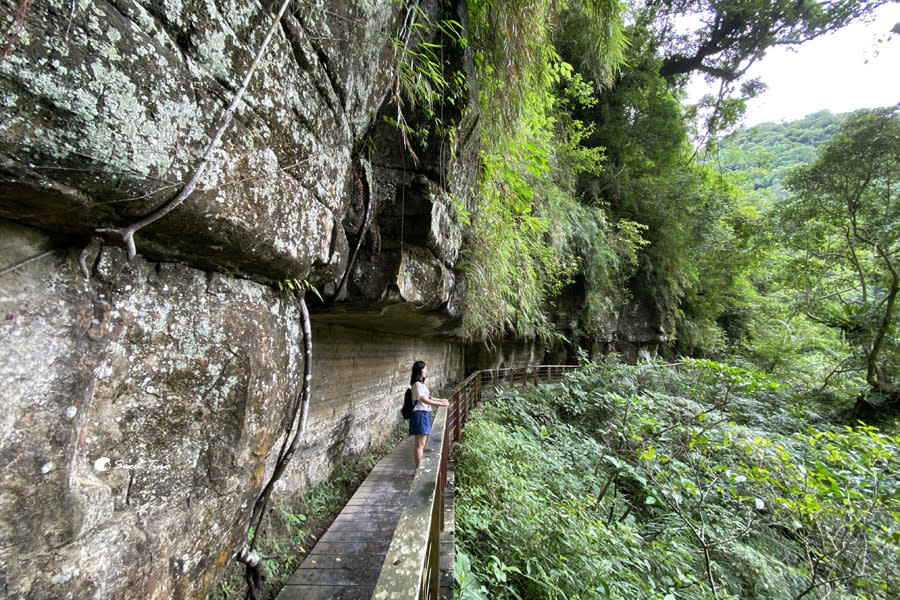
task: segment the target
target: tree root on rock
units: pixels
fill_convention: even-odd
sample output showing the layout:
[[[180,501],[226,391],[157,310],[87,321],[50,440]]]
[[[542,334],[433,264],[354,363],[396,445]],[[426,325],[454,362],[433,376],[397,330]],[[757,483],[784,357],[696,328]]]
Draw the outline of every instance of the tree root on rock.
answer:
[[[179,206],[194,191],[201,176],[208,164],[214,150],[232,120],[237,107],[251,80],[279,23],[291,0],[283,0],[281,6],[259,48],[253,62],[247,70],[241,86],[235,94],[230,104],[222,116],[220,125],[205,149],[200,161],[187,181],[177,195],[165,204],[148,215],[128,226],[116,228],[98,228],[95,233],[103,235],[104,240],[94,235],[79,257],[79,263],[85,278],[89,277],[86,265],[86,256],[98,244],[102,247],[106,242],[125,246],[129,261],[137,254],[134,235],[140,229],[160,219]]]

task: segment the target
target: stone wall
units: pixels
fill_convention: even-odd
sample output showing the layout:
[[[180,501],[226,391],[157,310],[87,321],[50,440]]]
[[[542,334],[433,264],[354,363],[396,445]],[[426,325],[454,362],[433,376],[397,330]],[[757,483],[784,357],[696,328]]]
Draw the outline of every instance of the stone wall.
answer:
[[[270,287],[173,263],[127,262],[121,249],[104,250],[94,278],[83,280],[74,259],[78,249],[61,249],[0,279],[0,395],[5,400],[0,444],[0,593],[9,598],[201,598],[242,542],[252,506],[271,473],[291,417],[290,406],[302,378],[302,337],[297,306]],[[292,494],[328,476],[341,456],[361,452],[385,439],[401,421],[398,408],[413,359],[424,359],[431,365],[431,384],[436,390],[463,376],[462,351],[457,343],[419,337],[355,331],[334,325],[315,323],[313,330],[313,382],[309,418],[302,445],[277,490]],[[30,228],[0,222],[0,254],[11,263],[51,248],[52,237]]]
[[[161,205],[187,180],[249,68],[272,19],[270,3],[253,0],[50,0],[29,6],[17,40],[2,40],[14,44],[0,65],[0,181],[0,216],[70,235],[87,235],[97,227],[125,225]],[[155,258],[178,259],[199,267],[270,280],[307,275],[313,266],[320,286],[339,277],[347,258],[347,242],[341,223],[349,199],[353,154],[372,124],[372,116],[384,102],[391,78],[393,50],[388,37],[397,33],[402,5],[390,0],[345,2],[334,8],[330,2],[298,0],[281,22],[228,130],[216,148],[193,196],[174,213],[139,233],[138,251]],[[0,31],[12,31],[19,0],[0,0]]]
[[[442,397],[452,384],[464,379],[464,360],[462,346],[458,341],[364,331],[313,322],[313,381],[306,442],[302,444],[290,470],[276,488],[277,492],[290,492],[303,489],[309,484],[320,480],[342,456],[360,453],[384,440],[398,425],[407,425],[400,415],[403,395],[408,386],[412,363],[416,360],[424,360],[429,366],[428,385],[435,396]]]
[[[405,38],[406,6],[393,0],[354,0],[337,4],[315,0],[295,0],[280,22],[221,142],[216,146],[194,192],[178,209],[136,233],[137,252],[153,260],[173,261],[269,283],[291,277],[308,279],[327,295],[334,296],[353,255],[350,244],[363,235],[367,240],[348,300],[422,304],[422,295],[441,294],[427,299],[429,308],[452,303],[453,273],[462,235],[450,195],[469,203],[477,164],[477,96],[472,89],[466,115],[457,114],[460,130],[455,149],[435,138],[427,141],[436,150],[420,151],[420,163],[398,176],[402,164],[413,162],[398,132],[381,119],[381,114],[398,115],[391,93],[397,57],[394,40]],[[0,217],[55,232],[83,245],[98,228],[124,228],[169,201],[198,168],[201,156],[249,69],[280,3],[249,0],[54,0],[28,5],[17,25],[18,0],[0,0],[0,32],[19,32],[17,37],[0,38],[0,47],[10,49],[0,64]],[[411,207],[428,205],[428,213],[411,215],[409,231],[434,232],[407,242],[389,227],[378,227],[378,214],[395,202],[393,193],[413,177],[425,183],[404,193]],[[438,272],[438,280],[425,282],[428,289],[396,289],[401,262],[421,272]],[[471,59],[459,48],[452,57],[457,67],[472,72]],[[106,243],[119,243],[116,235],[104,233]],[[405,118],[415,123],[416,115],[407,106]],[[427,2],[425,9],[438,12],[437,3]],[[363,218],[372,197],[369,222]]]
[[[97,228],[126,226],[167,202],[190,176],[253,60],[279,2],[264,0],[0,0],[0,86],[0,270],[49,249],[53,253],[0,277],[0,396],[4,401],[0,449],[0,596],[31,599],[82,598],[151,599],[204,597],[245,537],[249,512],[270,475],[289,423],[303,368],[300,311],[274,284],[287,278],[312,282],[326,301],[313,300],[313,389],[306,435],[277,491],[292,494],[327,476],[337,460],[384,440],[400,420],[398,407],[413,359],[428,360],[434,389],[462,376],[464,353],[452,337],[464,291],[453,269],[463,240],[450,195],[469,203],[477,159],[477,102],[471,101],[454,152],[434,138],[417,167],[406,170],[403,142],[380,117],[396,110],[389,97],[406,6],[393,0],[295,0],[274,31],[272,42],[194,192],[176,211],[136,233],[137,257],[130,261],[107,234],[102,248],[86,254],[89,278],[83,278],[76,260]]]

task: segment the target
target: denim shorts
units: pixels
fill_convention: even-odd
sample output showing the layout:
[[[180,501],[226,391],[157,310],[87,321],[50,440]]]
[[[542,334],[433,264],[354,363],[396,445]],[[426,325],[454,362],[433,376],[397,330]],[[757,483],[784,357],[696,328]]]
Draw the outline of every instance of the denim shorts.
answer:
[[[412,415],[409,421],[409,434],[413,435],[430,434],[431,428],[431,410],[426,411],[413,411]]]

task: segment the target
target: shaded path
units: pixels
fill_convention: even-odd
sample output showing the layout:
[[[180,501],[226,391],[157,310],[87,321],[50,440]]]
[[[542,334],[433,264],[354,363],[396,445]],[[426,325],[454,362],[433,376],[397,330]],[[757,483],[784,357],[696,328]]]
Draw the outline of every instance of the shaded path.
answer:
[[[408,437],[399,443],[394,450],[379,461],[279,594],[276,600],[369,600],[374,588],[409,492],[415,472],[412,456],[412,438]],[[452,490],[448,485],[448,499],[445,505],[445,530],[442,536],[442,564],[442,587],[449,586],[449,591],[444,594],[447,599],[452,598],[453,540]]]

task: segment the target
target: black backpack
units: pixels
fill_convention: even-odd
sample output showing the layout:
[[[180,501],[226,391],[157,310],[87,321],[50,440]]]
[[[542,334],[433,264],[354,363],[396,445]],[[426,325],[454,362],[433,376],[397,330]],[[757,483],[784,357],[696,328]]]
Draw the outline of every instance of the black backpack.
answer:
[[[407,420],[410,419],[413,411],[414,405],[411,388],[408,388],[405,393],[403,405],[401,411],[403,418]]]

